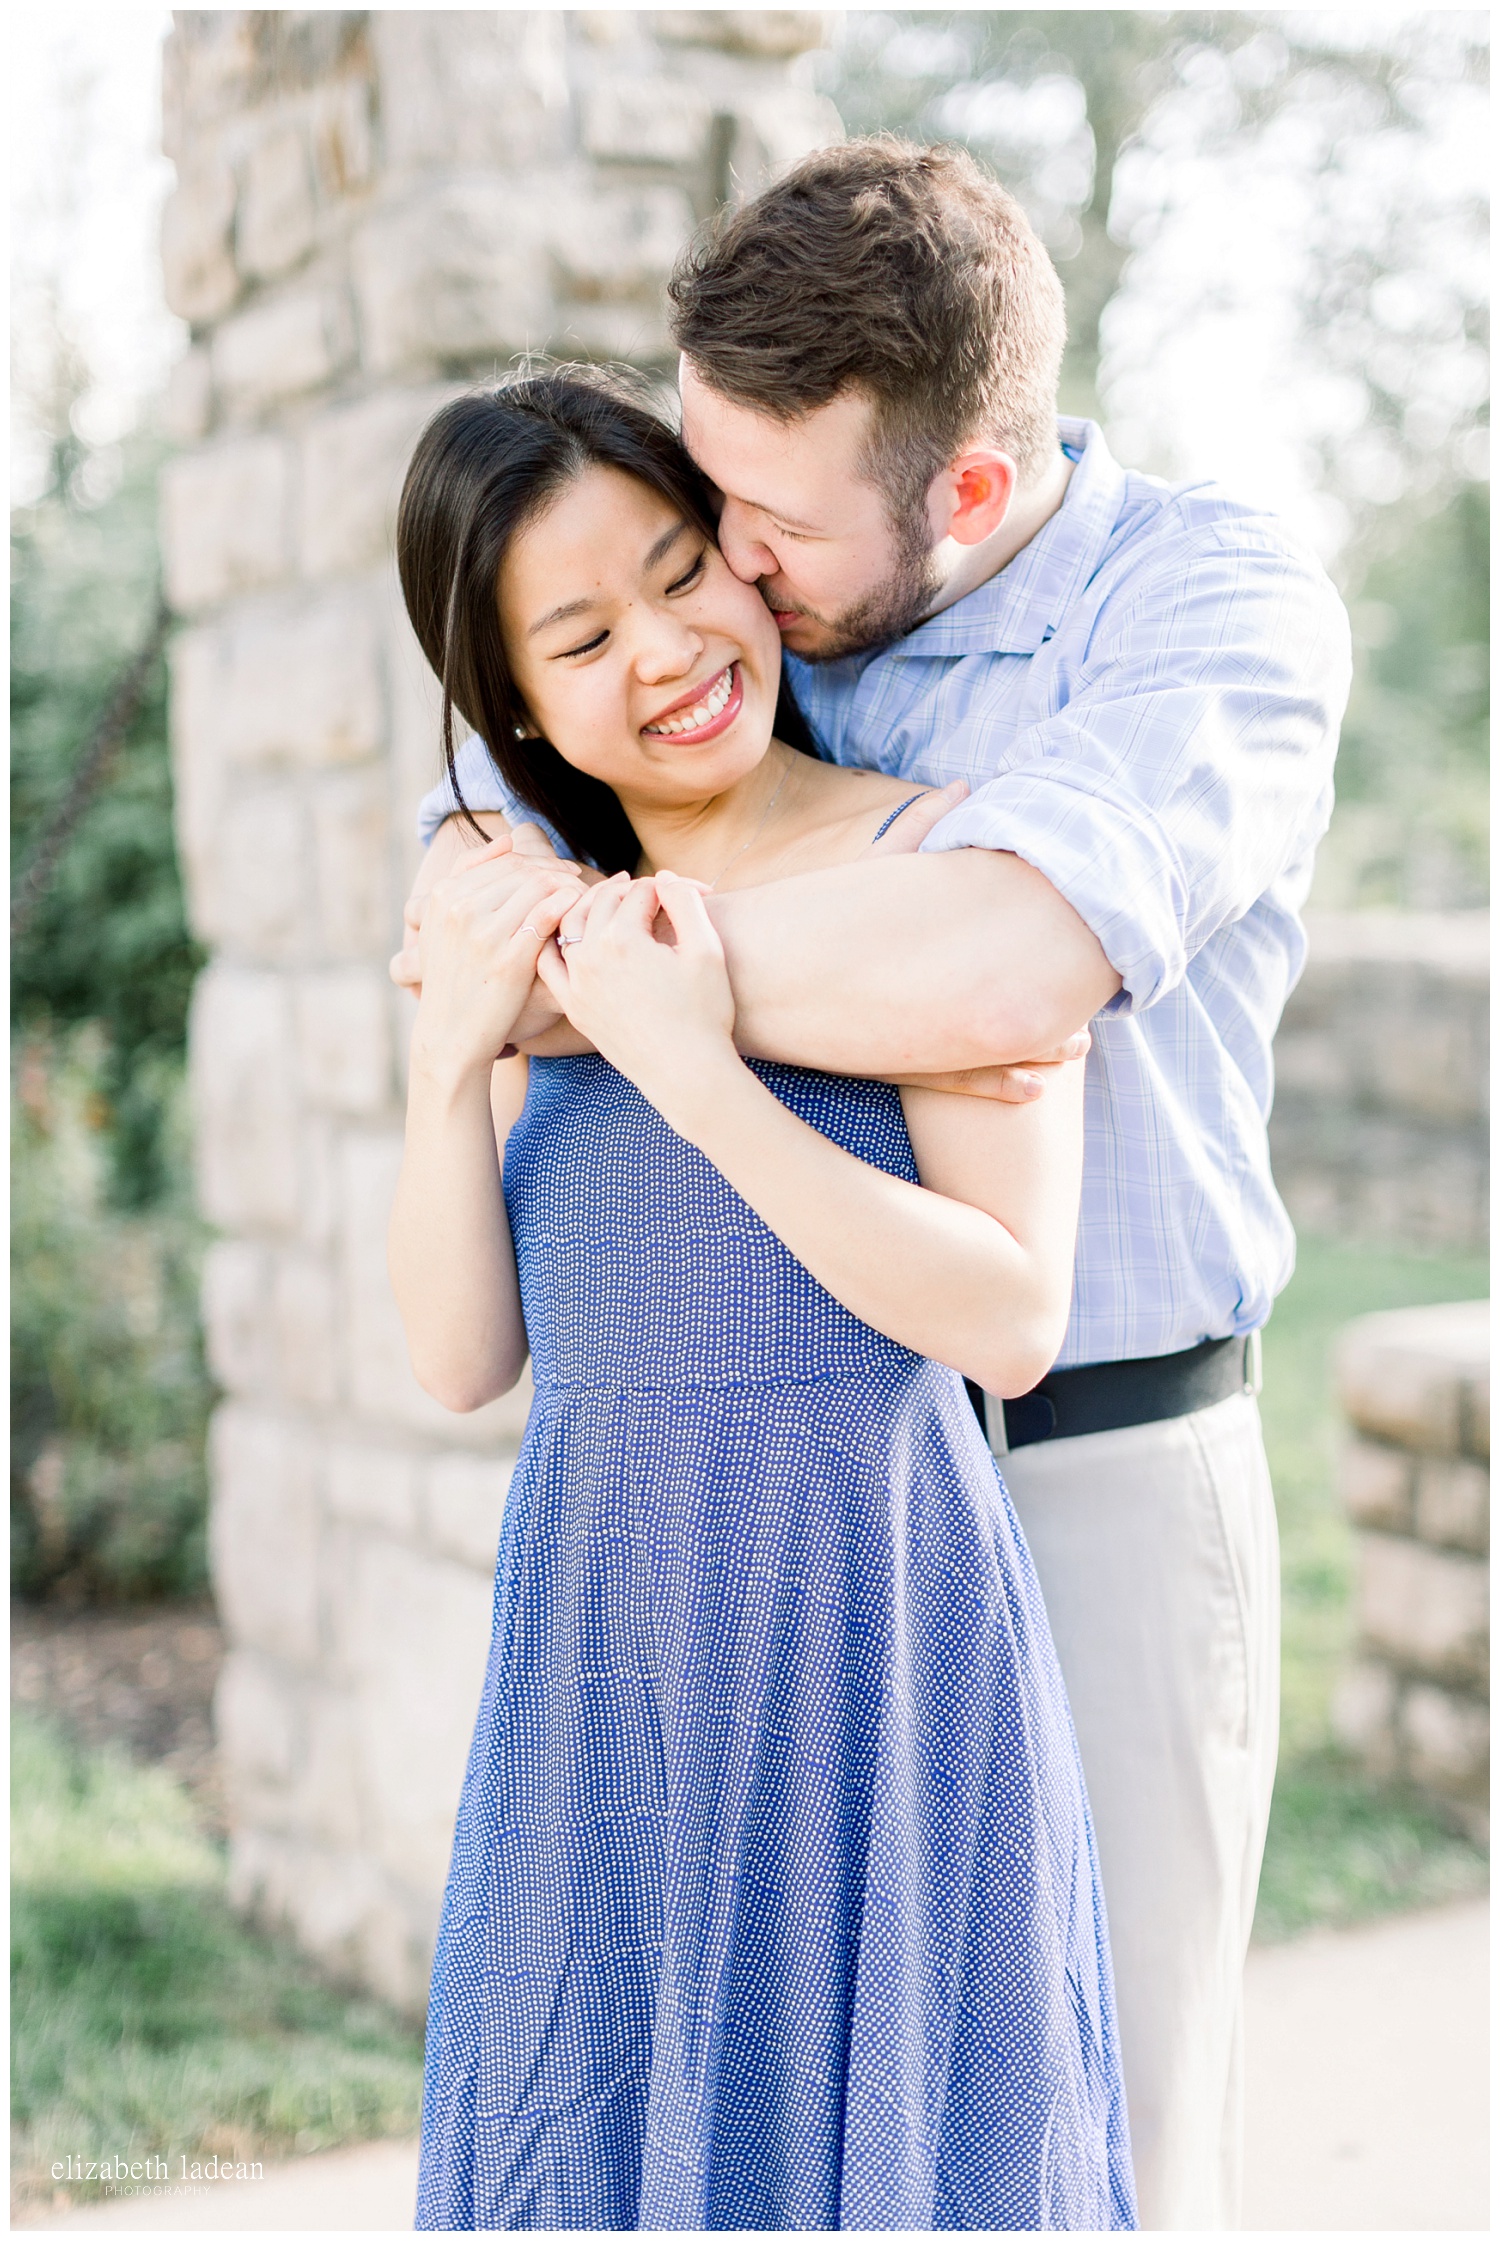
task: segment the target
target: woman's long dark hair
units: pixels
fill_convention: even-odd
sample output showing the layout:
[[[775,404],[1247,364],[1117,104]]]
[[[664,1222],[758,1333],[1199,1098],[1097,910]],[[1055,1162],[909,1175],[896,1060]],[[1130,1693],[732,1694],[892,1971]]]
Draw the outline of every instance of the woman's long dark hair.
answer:
[[[571,481],[594,465],[613,467],[648,485],[711,539],[715,532],[710,488],[668,426],[630,392],[629,377],[611,370],[572,367],[513,379],[492,390],[461,397],[439,411],[418,440],[401,495],[396,542],[401,585],[414,632],[442,685],[441,739],[450,782],[461,813],[473,823],[461,793],[454,761],[454,710],[483,739],[494,766],[515,797],[550,822],[576,857],[609,872],[635,869],[641,846],[615,793],[601,781],[570,765],[547,740],[531,734],[500,631],[497,594],[500,571],[511,541]],[[816,756],[815,744],[784,680],[775,727],[786,743]]]

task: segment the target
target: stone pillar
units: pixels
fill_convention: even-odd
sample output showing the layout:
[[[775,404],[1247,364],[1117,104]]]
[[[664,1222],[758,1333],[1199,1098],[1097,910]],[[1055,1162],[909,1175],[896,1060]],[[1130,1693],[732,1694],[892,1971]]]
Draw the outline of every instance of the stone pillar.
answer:
[[[1297,1225],[1343,1237],[1359,1237],[1428,1250],[1486,1251],[1488,1231],[1488,1095],[1489,913],[1365,911],[1308,913],[1309,954],[1306,972],[1289,1000],[1276,1044],[1276,1096],[1269,1130],[1277,1184]]]
[[[1338,1391],[1351,1428],[1341,1456],[1340,1489],[1357,1538],[1356,1655],[1340,1684],[1334,1707],[1335,1729],[1377,1777],[1407,1780],[1477,1839],[1485,1838],[1488,1821],[1489,1483],[1488,1302],[1371,1314],[1348,1327],[1336,1351]]]
[[[415,855],[413,805],[438,770],[435,690],[403,620],[390,554],[394,504],[413,439],[438,402],[530,350],[670,367],[660,289],[694,223],[840,130],[804,74],[823,19],[803,12],[392,11],[179,13],[165,53],[165,144],[179,171],[162,238],[169,301],[193,333],[171,396],[180,451],[162,476],[163,567],[177,617],[171,702],[179,835],[194,928],[212,954],[195,995],[190,1048],[201,1208],[216,1231],[203,1292],[211,1361],[225,1394],[212,1434],[212,1574],[230,1645],[216,1716],[232,1810],[234,1891],[343,1971],[413,2009],[421,2004],[458,1791],[487,1649],[493,1561],[525,1392],[463,1420],[445,1414],[415,1386],[385,1276],[383,1231],[400,1152],[403,1050],[411,1007],[385,976]]]

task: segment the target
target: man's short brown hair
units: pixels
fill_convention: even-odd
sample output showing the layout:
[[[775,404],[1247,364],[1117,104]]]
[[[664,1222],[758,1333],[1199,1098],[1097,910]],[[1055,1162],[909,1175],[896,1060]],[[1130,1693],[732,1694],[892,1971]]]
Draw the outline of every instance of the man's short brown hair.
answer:
[[[1062,288],[1049,258],[1018,204],[964,150],[943,146],[923,148],[886,136],[855,140],[812,154],[750,204],[722,218],[685,253],[668,287],[674,338],[704,382],[727,398],[785,422],[817,408],[851,386],[865,391],[875,404],[868,473],[890,494],[898,521],[922,505],[933,478],[970,442],[990,441],[1010,453],[1028,480],[1057,446],[1057,391],[1065,333]]]

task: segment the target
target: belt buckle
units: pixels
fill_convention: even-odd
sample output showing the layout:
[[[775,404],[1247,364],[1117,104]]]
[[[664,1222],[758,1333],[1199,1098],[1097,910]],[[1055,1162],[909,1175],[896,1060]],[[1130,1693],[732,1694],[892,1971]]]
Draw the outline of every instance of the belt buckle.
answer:
[[[1252,1397],[1260,1396],[1263,1386],[1262,1343],[1260,1329],[1255,1329],[1248,1333],[1244,1343],[1243,1362],[1243,1392]]]
[[[985,1393],[985,1422],[991,1453],[998,1458],[1007,1455],[1016,1449],[1052,1438],[1057,1430],[1057,1411],[1054,1403],[1046,1396],[1034,1391],[1009,1401]],[[1016,1410],[1016,1421],[1012,1424],[1009,1413]]]

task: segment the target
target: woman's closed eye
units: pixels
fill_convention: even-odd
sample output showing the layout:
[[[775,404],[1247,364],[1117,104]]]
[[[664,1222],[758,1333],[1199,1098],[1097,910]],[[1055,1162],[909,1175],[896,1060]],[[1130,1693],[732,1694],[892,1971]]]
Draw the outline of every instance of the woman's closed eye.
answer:
[[[668,596],[693,588],[704,576],[706,565],[706,547],[700,549],[694,560],[683,574],[666,587]]]
[[[699,551],[685,572],[666,586],[667,596],[673,596],[694,588],[701,582],[706,571],[706,546]],[[607,629],[599,632],[587,642],[566,649],[551,658],[557,660],[572,661],[594,652],[604,645],[610,634]]]
[[[605,643],[609,635],[608,630],[603,630],[585,644],[568,648],[552,659],[570,660],[591,652],[595,651]]]

